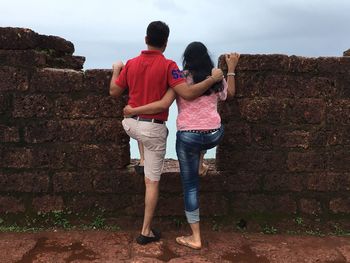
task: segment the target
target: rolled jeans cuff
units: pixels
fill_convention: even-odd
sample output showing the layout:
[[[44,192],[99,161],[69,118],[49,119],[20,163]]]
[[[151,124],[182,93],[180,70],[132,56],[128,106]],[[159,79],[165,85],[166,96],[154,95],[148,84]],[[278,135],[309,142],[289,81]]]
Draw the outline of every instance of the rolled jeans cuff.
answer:
[[[192,211],[189,211],[191,212],[185,210],[185,214],[188,222],[189,223],[191,224],[196,223],[200,221],[199,214],[199,208],[196,209]]]

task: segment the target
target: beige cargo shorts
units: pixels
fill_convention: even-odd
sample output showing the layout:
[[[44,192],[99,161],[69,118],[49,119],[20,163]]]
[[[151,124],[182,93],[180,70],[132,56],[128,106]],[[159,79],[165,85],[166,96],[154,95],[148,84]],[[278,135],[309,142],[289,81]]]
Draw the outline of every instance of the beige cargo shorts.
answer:
[[[144,156],[145,160],[144,165],[144,172],[146,177],[153,181],[159,181],[160,179],[163,167],[166,150],[166,146],[168,131],[164,121],[164,124],[142,121],[132,118],[124,118],[122,122],[123,127],[127,134],[132,138],[143,143],[144,147]]]

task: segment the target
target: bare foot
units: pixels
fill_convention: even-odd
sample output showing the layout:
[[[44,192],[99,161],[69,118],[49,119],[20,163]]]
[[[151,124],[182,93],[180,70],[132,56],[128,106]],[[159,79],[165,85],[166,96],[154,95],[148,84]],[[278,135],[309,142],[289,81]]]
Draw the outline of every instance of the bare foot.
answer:
[[[209,169],[209,165],[207,165],[203,163],[202,164],[202,165],[199,169],[199,176],[206,176],[207,173]]]
[[[200,240],[199,242],[194,241],[193,236],[181,236],[176,238],[176,242],[181,245],[194,249],[199,250],[197,249],[201,249],[201,244]]]

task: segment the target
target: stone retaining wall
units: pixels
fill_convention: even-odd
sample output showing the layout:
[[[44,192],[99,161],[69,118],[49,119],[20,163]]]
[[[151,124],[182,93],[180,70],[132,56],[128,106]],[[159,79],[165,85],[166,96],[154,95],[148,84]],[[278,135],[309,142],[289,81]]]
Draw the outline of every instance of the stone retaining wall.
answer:
[[[323,214],[325,215],[343,213],[350,214],[350,68],[350,57],[330,57],[310,58],[280,55],[243,55],[237,70],[237,94],[236,99],[221,106],[221,115],[226,128],[225,138],[218,149],[216,162],[218,171],[227,177],[229,184],[235,186],[225,191],[230,193],[232,211],[272,211],[290,213]],[[222,57],[219,64],[223,64]]]
[[[98,208],[121,215],[143,215],[143,179],[126,166],[130,163],[129,139],[121,127],[122,109],[126,102],[126,96],[119,100],[112,99],[108,93],[111,70],[81,70],[85,58],[72,55],[75,49],[72,43],[58,37],[40,35],[28,29],[12,28],[0,28],[0,128],[0,214],[43,212],[66,209],[72,211],[80,211]],[[350,57],[309,58],[280,55],[242,55],[237,71],[237,97],[219,106],[225,128],[225,136],[217,151],[217,157],[207,177],[201,180],[201,210],[203,215],[231,215],[237,213],[267,212],[293,214],[350,214]],[[161,194],[157,212],[159,216],[183,215],[182,191],[176,161],[168,161],[161,182]]]

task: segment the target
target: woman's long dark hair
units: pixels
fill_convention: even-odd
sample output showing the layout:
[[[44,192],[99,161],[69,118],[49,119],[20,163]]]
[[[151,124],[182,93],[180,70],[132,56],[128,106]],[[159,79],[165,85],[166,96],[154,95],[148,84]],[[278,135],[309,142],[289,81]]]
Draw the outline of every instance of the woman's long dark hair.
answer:
[[[203,43],[199,42],[191,42],[186,48],[183,55],[183,69],[188,70],[193,78],[194,83],[198,83],[204,80],[211,75],[211,72],[214,65],[209,55],[206,47]],[[223,90],[222,82],[219,82],[210,87],[203,95],[210,95],[211,93],[215,93],[219,92]]]

